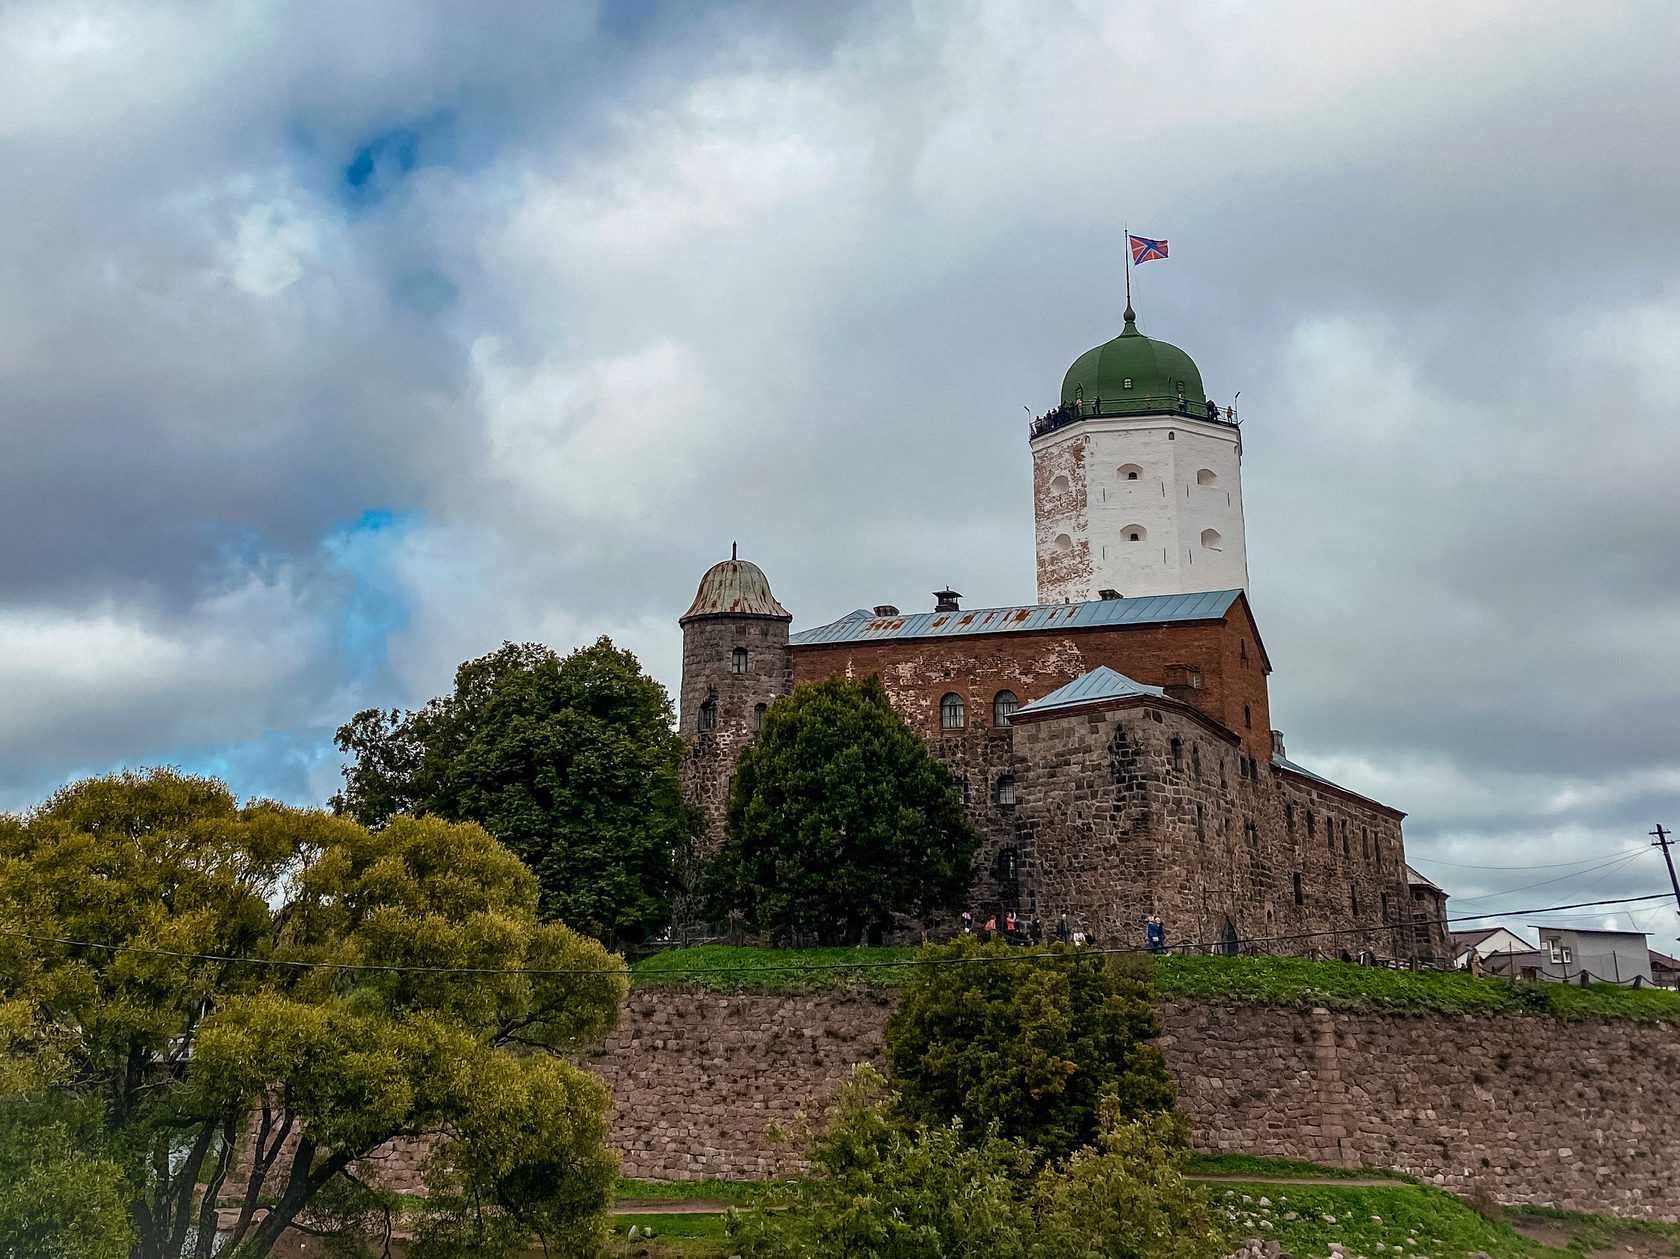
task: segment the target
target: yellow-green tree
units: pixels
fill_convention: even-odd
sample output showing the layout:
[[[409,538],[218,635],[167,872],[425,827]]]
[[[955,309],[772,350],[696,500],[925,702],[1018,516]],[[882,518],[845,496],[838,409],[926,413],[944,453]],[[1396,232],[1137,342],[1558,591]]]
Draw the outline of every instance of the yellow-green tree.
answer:
[[[120,1179],[136,1259],[201,1259],[237,1244],[241,1256],[264,1256],[291,1223],[345,1233],[383,1218],[391,1203],[357,1162],[393,1138],[430,1138],[434,1186],[419,1228],[435,1253],[508,1253],[540,1234],[552,1255],[589,1255],[599,1237],[616,1167],[605,1145],[608,1092],[561,1055],[609,1030],[626,989],[620,964],[597,943],[537,917],[537,883],[523,864],[476,825],[400,817],[375,833],[348,819],[261,802],[241,808],[220,783],[164,770],[87,780],[64,789],[27,817],[0,822],[0,998],[12,1021],[8,1038],[51,1048],[52,1069],[13,1084],[8,1106],[35,1105],[42,1124],[75,1134],[75,1154]],[[232,1200],[234,1220],[217,1241],[216,1203]],[[36,1215],[50,1221],[55,1204],[43,1200]]]

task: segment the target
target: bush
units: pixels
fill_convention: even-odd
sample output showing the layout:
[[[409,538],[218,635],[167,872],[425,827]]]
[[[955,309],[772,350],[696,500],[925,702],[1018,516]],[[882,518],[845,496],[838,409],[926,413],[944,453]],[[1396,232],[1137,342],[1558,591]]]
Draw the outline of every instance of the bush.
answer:
[[[973,1134],[995,1125],[1002,1136],[1021,1139],[1049,1156],[1062,1156],[1096,1138],[1103,1098],[1112,1098],[1115,1120],[1138,1118],[1172,1110],[1175,1093],[1160,1051],[1148,1042],[1160,1033],[1146,960],[1087,954],[1065,945],[1029,952],[999,943],[983,945],[967,937],[923,951],[928,964],[914,969],[887,1029],[887,1059],[908,1117],[931,1125],[961,1120]]]
[[[861,1067],[840,1099],[827,1130],[812,1150],[812,1175],[789,1192],[784,1186],[775,1192],[776,1211],[763,1207],[729,1218],[730,1242],[747,1259],[806,1259],[811,1256],[865,1255],[880,1259],[1185,1259],[1209,1253],[1217,1242],[1203,1194],[1185,1181],[1177,1166],[1179,1150],[1172,1122],[1158,1117],[1144,1125],[1122,1121],[1113,1105],[1107,1109],[1099,1146],[1079,1153],[1065,1163],[1047,1163],[1022,1141],[968,1131],[960,1120],[937,1125],[905,1123],[900,1102],[871,1068]]]

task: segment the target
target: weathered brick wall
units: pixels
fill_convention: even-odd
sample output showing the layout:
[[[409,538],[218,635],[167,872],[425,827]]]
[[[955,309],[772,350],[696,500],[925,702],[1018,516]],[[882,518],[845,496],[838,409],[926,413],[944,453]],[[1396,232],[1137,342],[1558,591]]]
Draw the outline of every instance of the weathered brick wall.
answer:
[[[1458,1192],[1482,1191],[1497,1200],[1670,1219],[1680,1218],[1680,1120],[1671,1104],[1680,1068],[1680,1047],[1672,1028],[1618,1022],[1568,1023],[1544,1018],[1359,1015],[1274,1007],[1172,1002],[1163,1009],[1163,1041],[1198,1148],[1404,1170]],[[588,1064],[613,1085],[616,1101],[612,1135],[628,1175],[670,1180],[774,1175],[799,1169],[797,1151],[771,1141],[767,1129],[818,1112],[852,1063],[877,1056],[890,1006],[883,999],[633,994],[618,1032]]]
[[[1270,719],[1266,672],[1255,628],[1241,601],[1220,621],[969,635],[958,637],[842,643],[791,647],[795,683],[833,676],[880,676],[897,709],[911,725],[933,739],[940,735],[938,706],[941,695],[952,690],[966,697],[969,725],[992,723],[992,699],[999,689],[1013,690],[1025,704],[1103,664],[1139,681],[1164,687],[1175,681],[1173,666],[1189,665],[1201,671],[1202,686],[1187,697],[1200,710],[1241,737],[1249,754],[1265,761],[1270,755]],[[955,612],[953,618],[984,616],[983,612]]]

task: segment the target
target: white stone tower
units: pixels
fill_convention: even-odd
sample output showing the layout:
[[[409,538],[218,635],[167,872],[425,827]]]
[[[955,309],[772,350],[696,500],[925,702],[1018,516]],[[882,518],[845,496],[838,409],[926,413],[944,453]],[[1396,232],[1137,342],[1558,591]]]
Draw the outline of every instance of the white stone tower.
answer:
[[[1043,604],[1096,599],[1111,591],[1125,597],[1246,588],[1248,579],[1240,478],[1241,440],[1234,418],[1208,403],[1196,364],[1178,347],[1140,335],[1129,303],[1121,335],[1079,356],[1064,378],[1060,408],[1032,425],[1038,601]]]

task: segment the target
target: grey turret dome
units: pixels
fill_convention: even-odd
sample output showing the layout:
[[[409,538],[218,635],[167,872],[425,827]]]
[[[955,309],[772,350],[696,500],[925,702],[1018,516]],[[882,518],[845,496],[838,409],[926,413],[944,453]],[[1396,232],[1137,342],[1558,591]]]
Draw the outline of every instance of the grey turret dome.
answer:
[[[729,560],[718,562],[703,575],[692,604],[679,620],[679,624],[705,616],[752,616],[791,621],[792,616],[775,598],[765,575],[757,565],[732,556]]]

